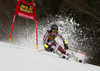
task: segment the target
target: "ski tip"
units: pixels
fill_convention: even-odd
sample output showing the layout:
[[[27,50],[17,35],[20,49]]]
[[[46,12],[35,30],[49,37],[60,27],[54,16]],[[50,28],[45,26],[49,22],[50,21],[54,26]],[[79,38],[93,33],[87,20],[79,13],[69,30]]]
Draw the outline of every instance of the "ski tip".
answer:
[[[67,57],[63,56],[62,58],[65,59]]]
[[[79,60],[80,63],[82,63],[82,60]]]
[[[85,61],[81,60],[80,60],[77,62],[85,64]]]

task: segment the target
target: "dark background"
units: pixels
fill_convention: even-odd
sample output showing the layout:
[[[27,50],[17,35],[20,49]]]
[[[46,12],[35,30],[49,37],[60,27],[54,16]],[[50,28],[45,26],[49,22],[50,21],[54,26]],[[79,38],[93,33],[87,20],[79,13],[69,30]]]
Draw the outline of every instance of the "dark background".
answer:
[[[68,18],[73,18],[75,22],[79,23],[80,25],[76,28],[83,30],[82,35],[77,35],[82,37],[80,39],[85,36],[85,37],[89,39],[85,42],[84,43],[83,45],[88,43],[89,45],[86,46],[87,51],[85,50],[86,51],[82,50],[85,52],[94,57],[94,59],[91,59],[87,62],[89,63],[93,63],[91,64],[99,65],[100,67],[100,1],[98,0],[35,0],[36,6],[36,12],[38,21],[44,18],[44,19],[46,18],[50,18],[52,15],[52,17],[56,15],[60,15],[70,17]],[[17,0],[0,0],[0,41],[8,42],[9,38],[8,39],[10,31],[12,23],[12,21],[16,5]],[[25,22],[31,23],[32,21],[28,19],[29,20],[21,18],[20,19],[18,18],[16,22],[17,24],[17,27],[14,27],[16,28],[23,26],[23,28],[28,24],[24,25]],[[30,0],[24,0],[30,3],[32,1]],[[14,29],[15,33],[19,31],[19,29],[15,30]],[[17,22],[21,21],[19,22],[23,24],[21,24]],[[20,26],[19,26],[18,25],[19,24],[20,25]],[[79,33],[81,32],[76,32]],[[91,53],[92,52],[94,53]]]

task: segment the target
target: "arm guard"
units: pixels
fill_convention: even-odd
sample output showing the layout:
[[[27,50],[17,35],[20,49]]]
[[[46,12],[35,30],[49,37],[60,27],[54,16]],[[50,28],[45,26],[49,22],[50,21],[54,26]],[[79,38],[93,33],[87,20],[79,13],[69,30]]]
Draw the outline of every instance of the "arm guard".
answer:
[[[43,44],[46,49],[49,47],[47,44]]]

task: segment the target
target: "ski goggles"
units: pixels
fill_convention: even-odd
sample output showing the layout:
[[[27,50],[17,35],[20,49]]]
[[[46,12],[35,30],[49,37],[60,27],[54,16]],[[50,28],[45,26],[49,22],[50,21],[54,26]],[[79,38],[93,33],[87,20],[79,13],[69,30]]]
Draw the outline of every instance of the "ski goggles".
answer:
[[[58,30],[54,29],[53,28],[52,32],[58,32]]]

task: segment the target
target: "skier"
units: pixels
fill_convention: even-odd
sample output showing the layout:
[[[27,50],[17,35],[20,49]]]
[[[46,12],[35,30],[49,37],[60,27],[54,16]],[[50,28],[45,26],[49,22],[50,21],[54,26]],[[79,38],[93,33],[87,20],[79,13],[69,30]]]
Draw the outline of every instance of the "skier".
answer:
[[[43,44],[46,51],[48,51],[48,52],[53,52],[57,54],[62,58],[66,58],[68,60],[69,58],[73,58],[75,60],[81,63],[81,64],[82,60],[78,59],[78,57],[76,57],[75,55],[68,50],[70,48],[68,48],[68,45],[65,39],[62,37],[63,36],[58,33],[58,26],[55,24],[52,25],[50,30],[47,30],[43,38]],[[64,49],[56,42],[55,39],[57,36],[60,37],[62,40],[64,45]],[[69,56],[67,58],[64,55]],[[66,49],[64,50],[64,49]],[[65,50],[67,50],[65,51]]]
[[[57,53],[60,57],[65,58],[65,56],[64,55],[68,56],[68,59],[72,56],[72,53],[70,51],[68,51],[68,45],[65,39],[62,37],[63,36],[58,33],[58,26],[56,24],[54,24],[51,26],[51,29],[46,31],[45,35],[44,35],[44,37],[43,37],[43,44],[46,51],[53,52]],[[55,39],[58,35],[62,40],[64,45],[64,49],[56,42]],[[64,50],[64,49],[66,49]],[[66,50],[66,51],[65,51]],[[63,54],[63,55],[62,55]]]
[[[48,51],[48,52],[53,52],[59,55],[61,58],[66,58],[68,60],[69,58],[73,58],[75,60],[81,63],[83,61],[79,59],[78,57],[75,56],[73,53],[70,52],[70,51],[68,51],[69,48],[68,45],[65,39],[63,38],[62,35],[61,35],[58,33],[58,26],[56,24],[54,24],[51,26],[51,29],[46,31],[45,35],[44,35],[44,37],[43,37],[43,44],[46,51]],[[60,37],[62,40],[64,45],[64,49],[55,41],[55,38],[58,36],[58,37]],[[67,58],[64,55],[69,56]],[[64,50],[64,49],[66,49]],[[65,50],[67,50],[65,51]]]

